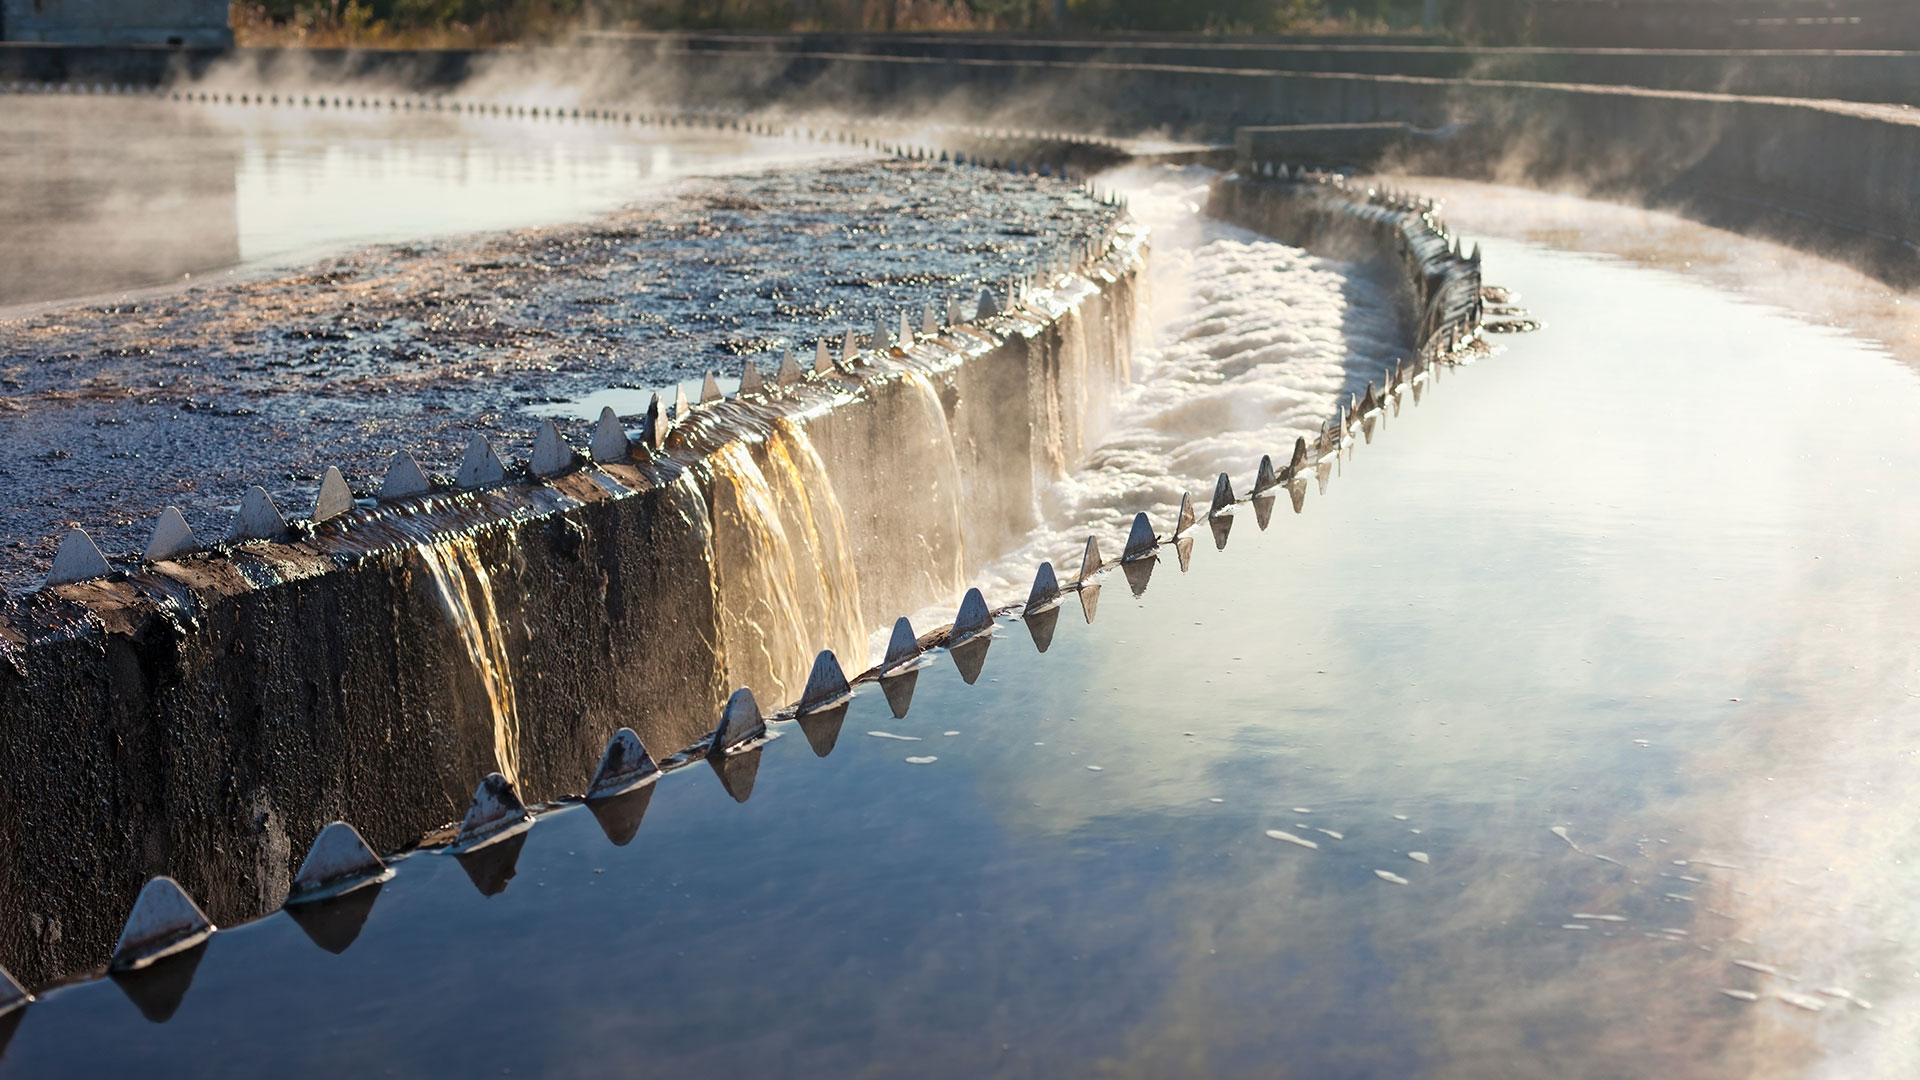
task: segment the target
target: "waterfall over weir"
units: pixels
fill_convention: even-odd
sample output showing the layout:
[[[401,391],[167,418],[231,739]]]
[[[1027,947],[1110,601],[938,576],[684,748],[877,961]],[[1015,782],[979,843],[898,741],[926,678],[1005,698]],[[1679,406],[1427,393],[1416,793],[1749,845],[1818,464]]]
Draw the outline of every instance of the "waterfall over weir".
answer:
[[[469,713],[483,712],[492,727],[496,771],[512,781],[519,781],[519,718],[513,677],[503,630],[496,607],[493,580],[470,535],[421,545],[414,551],[427,573],[436,602],[460,640],[484,701],[484,708],[469,707]],[[457,687],[455,696],[464,702],[469,695]]]
[[[844,515],[818,455],[802,428],[783,418],[758,442],[735,440],[724,445],[705,461],[714,531],[714,553],[728,682],[752,688],[760,701],[785,701],[795,698],[815,651],[826,647],[851,658],[865,654],[865,628],[860,608],[858,576],[851,553]]]

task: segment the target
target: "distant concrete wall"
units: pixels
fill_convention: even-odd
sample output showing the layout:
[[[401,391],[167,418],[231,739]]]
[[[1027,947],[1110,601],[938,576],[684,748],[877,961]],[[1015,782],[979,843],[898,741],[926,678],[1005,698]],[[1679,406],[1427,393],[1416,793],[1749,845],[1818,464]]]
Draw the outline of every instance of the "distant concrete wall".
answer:
[[[1900,51],[1891,37],[1849,53],[1815,48],[1730,52],[1716,49],[1551,47],[1481,47],[1415,40],[1358,42],[1193,39],[1176,37],[1061,39],[974,35],[918,34],[658,32],[593,34],[584,39],[594,45],[631,49],[842,54],[964,60],[1118,63],[1284,71],[1486,79],[1631,86],[1660,89],[1920,104],[1920,52]],[[1907,19],[1914,25],[1906,48],[1920,48],[1920,4]]]
[[[1477,0],[1453,0],[1452,24],[1463,32],[1505,40],[1621,47],[1732,49],[1781,48],[1818,49],[1880,49],[1920,47],[1920,9],[1910,0]]]
[[[200,48],[230,48],[233,44],[227,0],[0,0],[0,38],[10,41],[94,45],[173,45]]]

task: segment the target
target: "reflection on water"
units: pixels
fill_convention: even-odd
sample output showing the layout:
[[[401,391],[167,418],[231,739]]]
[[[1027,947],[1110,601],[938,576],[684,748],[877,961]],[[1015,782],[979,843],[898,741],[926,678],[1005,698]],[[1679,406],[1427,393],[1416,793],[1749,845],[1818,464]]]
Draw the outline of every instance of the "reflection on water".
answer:
[[[186,104],[156,100],[7,95],[0,111],[0,196],[0,307],[190,280],[236,266],[286,266],[354,245],[571,221],[633,201],[678,176],[824,157],[826,152],[803,143],[719,131],[651,128],[593,121],[260,106]]]
[[[1184,575],[1165,551],[1143,597],[1112,587],[1094,622],[1060,618],[1043,657],[1009,626],[971,686],[944,656],[918,670],[906,709],[865,686],[842,718],[768,745],[744,805],[698,766],[661,779],[635,834],[576,809],[548,816],[482,877],[436,853],[407,858],[338,955],[282,916],[215,936],[177,999],[96,983],[53,993],[26,1011],[0,1073],[530,1072],[545,1075],[1259,1076],[1904,1077],[1916,1074],[1920,782],[1915,776],[1920,506],[1900,496],[1920,467],[1920,381],[1880,351],[1665,273],[1510,244],[1489,245],[1489,276],[1517,288],[1548,329],[1445,379],[1381,426],[1302,514],[1239,522],[1222,551],[1201,542]]]

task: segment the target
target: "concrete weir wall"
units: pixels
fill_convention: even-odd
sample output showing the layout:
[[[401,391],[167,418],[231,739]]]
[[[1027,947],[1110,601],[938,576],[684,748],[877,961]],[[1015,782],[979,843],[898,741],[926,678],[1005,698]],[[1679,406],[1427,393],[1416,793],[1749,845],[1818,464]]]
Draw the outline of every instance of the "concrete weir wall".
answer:
[[[33,984],[102,964],[138,888],[155,873],[175,876],[219,924],[246,920],[277,907],[308,844],[329,820],[350,819],[377,849],[397,850],[462,814],[483,774],[508,772],[529,802],[581,792],[611,733],[627,725],[661,758],[704,737],[733,686],[752,685],[769,711],[787,701],[825,633],[726,570],[741,539],[720,516],[729,462],[759,454],[775,429],[802,431],[823,464],[809,494],[834,501],[869,627],[935,600],[1037,520],[1037,485],[1077,464],[1110,393],[1129,378],[1136,279],[1145,257],[1145,232],[1123,227],[1102,253],[1003,312],[782,386],[693,408],[655,450],[635,439],[627,461],[575,462],[559,475],[362,504],[318,526],[300,522],[287,542],[250,542],[9,598],[0,611],[0,768],[11,781],[0,815],[10,854],[0,868],[0,965]],[[757,603],[796,628],[764,655],[731,651],[725,611]],[[799,571],[824,576],[828,556],[782,506],[757,523],[790,536]],[[853,675],[865,657],[841,655]]]

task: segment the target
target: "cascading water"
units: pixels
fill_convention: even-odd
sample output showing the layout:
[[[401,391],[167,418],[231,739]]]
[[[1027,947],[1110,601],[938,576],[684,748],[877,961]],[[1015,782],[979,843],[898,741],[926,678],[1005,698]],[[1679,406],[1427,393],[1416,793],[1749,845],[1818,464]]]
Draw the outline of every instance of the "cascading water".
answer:
[[[1141,283],[1147,341],[1132,372],[1095,370],[1108,354],[1126,356],[1117,335],[1132,339],[1133,320],[1104,319],[1106,341],[1091,340],[1088,327],[1064,336],[1058,360],[1050,358],[1062,421],[1035,461],[1037,525],[972,577],[990,596],[1019,597],[1040,559],[1077,561],[1077,551],[1089,532],[1099,532],[1103,546],[1119,541],[1134,510],[1146,510],[1163,533],[1184,492],[1203,501],[1221,470],[1243,491],[1262,453],[1284,457],[1297,436],[1311,437],[1344,401],[1411,348],[1400,333],[1390,290],[1359,265],[1316,256],[1237,227],[1203,218],[1198,210],[1213,172],[1197,168],[1141,168],[1109,173],[1108,180],[1129,193],[1136,213],[1155,230],[1155,265]],[[1105,384],[1123,388],[1110,399],[1100,391]]]
[[[817,610],[823,618],[814,623],[826,633],[822,645],[848,657],[858,657],[866,639],[858,576],[846,519],[823,461],[805,430],[788,418],[780,418],[765,443],[765,471],[789,529],[789,539],[799,542],[810,557],[812,574],[802,569],[797,582],[802,602],[810,611]]]
[[[866,632],[860,605],[859,583],[845,518],[821,458],[803,429],[782,418],[760,442],[731,441],[709,457],[716,568],[729,681],[752,688],[762,702],[782,702],[796,697],[815,651],[824,647],[848,657],[864,656]]]
[[[807,635],[796,597],[799,573],[773,491],[744,442],[735,439],[710,455],[705,463],[711,477],[709,498],[714,525],[715,568],[720,602],[720,618],[730,684],[750,687],[761,701],[784,701],[794,672],[802,670]]]
[[[952,432],[938,392],[923,374],[911,370],[906,373],[906,384],[914,391],[913,400],[919,411],[917,430],[902,433],[903,441],[914,440],[923,443],[915,449],[926,470],[920,475],[902,477],[898,480],[918,497],[925,509],[923,531],[919,534],[926,547],[926,574],[931,595],[954,594],[964,589],[970,566],[961,511],[964,489]]]
[[[514,683],[493,593],[492,580],[471,536],[462,536],[417,546],[414,550],[426,570],[437,604],[458,637],[485,696],[493,733],[496,770],[511,781],[518,782],[520,733]]]

